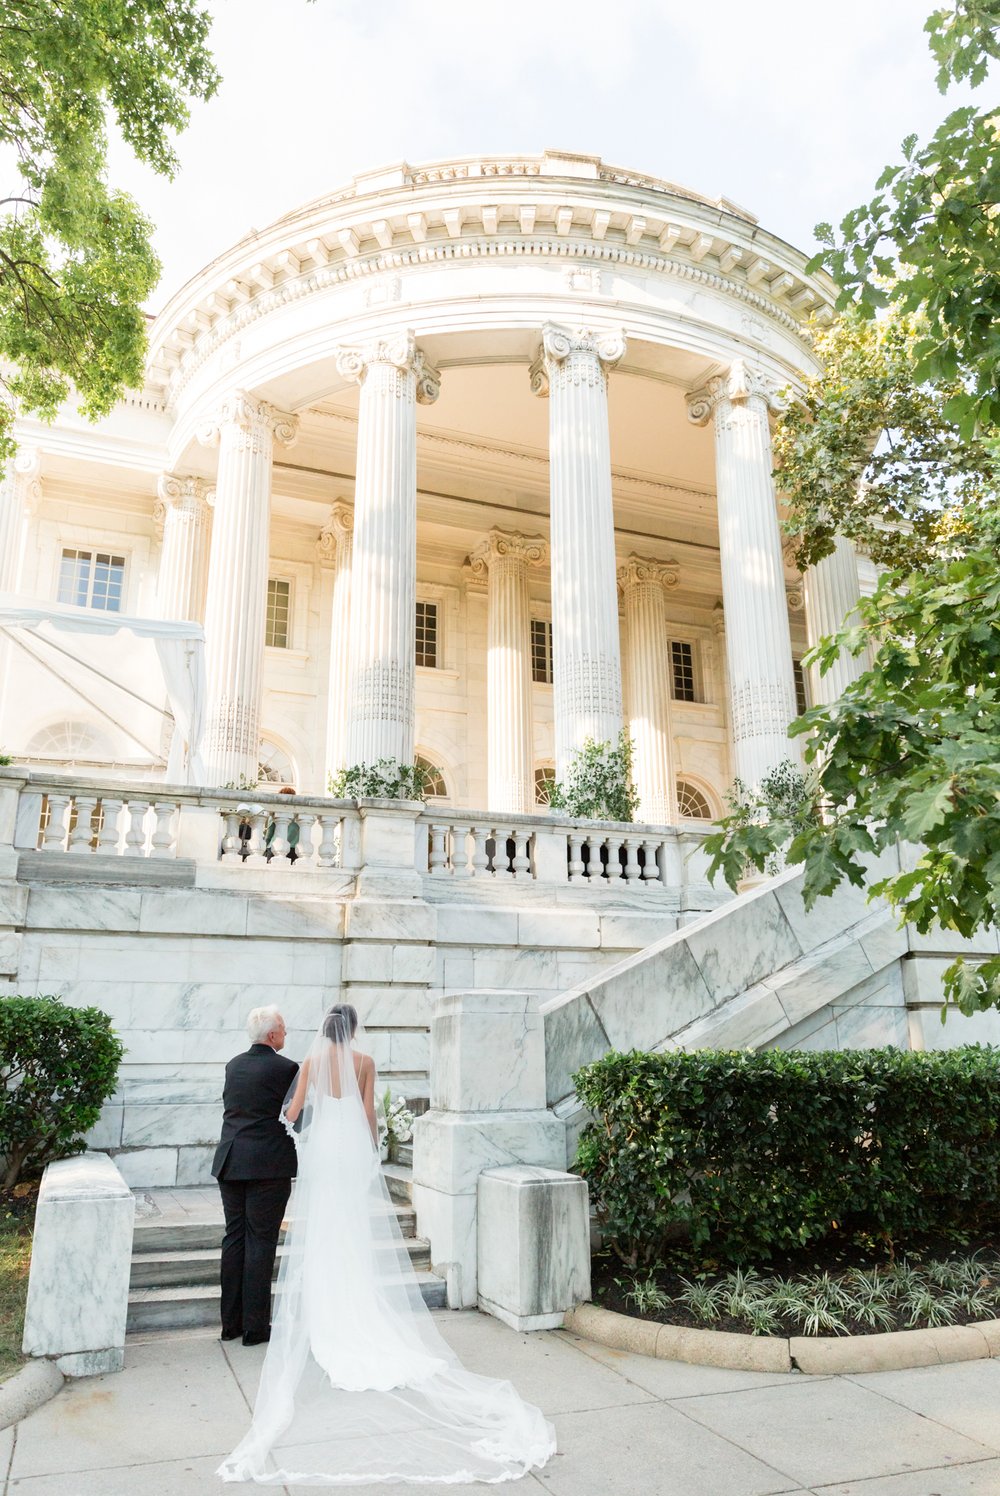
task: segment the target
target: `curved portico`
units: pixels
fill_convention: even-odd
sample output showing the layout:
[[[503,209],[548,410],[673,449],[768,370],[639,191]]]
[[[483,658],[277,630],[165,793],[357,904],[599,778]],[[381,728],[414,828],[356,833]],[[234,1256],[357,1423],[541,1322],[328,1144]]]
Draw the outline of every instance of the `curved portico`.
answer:
[[[795,712],[793,653],[807,647],[806,619],[788,615],[787,590],[802,585],[782,556],[767,427],[776,396],[814,371],[806,319],[832,306],[832,286],[739,207],[585,157],[551,152],[537,158],[481,158],[367,174],[229,250],[171,300],[152,328],[150,370],[162,435],[161,492],[169,496],[158,607],[204,606],[210,691],[209,755],[214,776],[231,783],[253,776],[260,738],[293,745],[300,782],[318,790],[342,766],[432,752],[451,801],[511,814],[532,810],[538,788],[589,737],[604,741],[629,726],[643,816],[672,822],[679,804],[719,807],[732,774],[752,782],[789,752],[786,723]],[[804,588],[812,620],[838,608],[850,561],[815,570]]]

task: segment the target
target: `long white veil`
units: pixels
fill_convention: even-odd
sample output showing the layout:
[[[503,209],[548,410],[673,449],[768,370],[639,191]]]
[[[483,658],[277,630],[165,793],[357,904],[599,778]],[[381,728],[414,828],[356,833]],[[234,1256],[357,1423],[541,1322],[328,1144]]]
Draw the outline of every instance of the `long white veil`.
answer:
[[[225,1482],[250,1481],[269,1486],[348,1485],[401,1481],[420,1483],[496,1482],[515,1479],[544,1464],[556,1448],[554,1431],[538,1409],[522,1401],[510,1383],[467,1372],[441,1337],[423,1301],[380,1167],[374,1107],[377,1079],[352,1007],[331,1008],[312,1044],[283,1110],[286,1126],[294,1123],[298,1165],[278,1279],[272,1328],[249,1432],[217,1471]]]

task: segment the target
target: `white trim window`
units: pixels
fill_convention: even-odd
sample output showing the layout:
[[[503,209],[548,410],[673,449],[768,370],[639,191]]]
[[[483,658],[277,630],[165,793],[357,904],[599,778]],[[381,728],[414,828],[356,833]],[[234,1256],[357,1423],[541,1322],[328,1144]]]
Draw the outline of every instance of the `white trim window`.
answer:
[[[802,660],[798,658],[793,658],[793,673],[796,713],[799,716],[803,715],[810,707],[808,683]]]
[[[439,663],[439,610],[437,602],[419,599],[415,603],[415,663],[417,667],[430,668],[437,668]]]
[[[121,612],[124,592],[126,556],[104,551],[75,548],[62,548],[57,597],[59,602],[104,611]]]
[[[550,620],[532,617],[530,621],[530,631],[532,678],[534,683],[551,685],[553,681],[553,665],[552,624]]]
[[[268,579],[266,605],[265,646],[286,649],[290,648],[290,625],[292,602],[292,582],[285,578],[274,577]]]

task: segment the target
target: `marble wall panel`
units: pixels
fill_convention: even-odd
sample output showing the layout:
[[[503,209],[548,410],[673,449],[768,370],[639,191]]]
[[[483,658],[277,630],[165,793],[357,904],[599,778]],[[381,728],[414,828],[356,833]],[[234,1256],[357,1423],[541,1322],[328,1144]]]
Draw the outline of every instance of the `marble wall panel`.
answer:
[[[182,935],[246,936],[248,898],[235,894],[189,890],[147,889],[141,895],[140,930],[152,933],[174,933]]]
[[[115,1154],[114,1163],[127,1183],[133,1187],[154,1188],[175,1186],[177,1175],[178,1151],[176,1147],[151,1147],[135,1151],[123,1151]]]
[[[353,940],[373,939],[382,942],[410,941],[427,942],[436,939],[437,911],[416,899],[405,902],[384,899],[369,901],[359,899],[347,905],[345,911],[345,938]]]
[[[488,1114],[443,1112],[433,1109],[416,1120],[414,1131],[414,1180],[450,1195],[475,1193],[478,1178],[484,1169],[527,1162],[560,1169],[565,1165],[565,1130],[562,1123],[548,1111]]]
[[[22,939],[20,934],[8,931],[0,931],[0,976],[13,977],[19,974],[20,964],[20,950]]]
[[[393,1071],[423,1071],[428,1068],[430,1061],[430,1036],[426,1030],[405,1030],[393,1029],[388,1032],[390,1064]]]
[[[442,988],[457,991],[463,990],[475,986],[474,954],[471,950],[466,953],[452,955],[439,946],[437,949],[439,970],[438,983]]]
[[[542,1008],[545,1042],[547,1102],[550,1106],[573,1093],[572,1075],[579,1067],[602,1057],[612,1046],[590,1000],[556,999]]]
[[[911,1046],[919,1050],[945,1050],[974,1043],[1000,1045],[1000,1011],[995,1009],[967,1016],[953,1009],[949,1009],[946,1021],[942,1025],[940,1003],[910,1008],[907,1015]]]
[[[702,1016],[716,1005],[716,1001],[689,947],[689,939],[674,940],[646,960],[639,956],[614,969],[613,974],[591,986],[590,1001],[614,1048],[655,1048],[670,1036]]]
[[[686,1051],[700,1048],[741,1049],[755,1049],[767,1047],[788,1025],[787,1017],[776,993],[761,984],[740,994],[685,1030],[678,1041]]]
[[[907,928],[899,926],[897,915],[886,910],[877,921],[863,922],[855,931],[855,935],[866,955],[873,970],[877,971],[896,962],[908,952]]]
[[[307,900],[299,898],[270,898],[258,895],[249,897],[246,927],[247,937],[338,940],[342,938],[344,923],[344,903],[325,900]]]
[[[600,946],[600,917],[595,910],[568,911],[545,909],[521,910],[517,917],[517,943],[523,947],[541,947],[552,946],[578,950]]]
[[[131,1064],[138,1065],[148,1061],[156,1063],[171,1063],[180,1062],[186,1058],[185,1035],[179,1030],[148,1031],[123,1029],[117,1032],[125,1048],[125,1058]]]
[[[838,1048],[834,1013],[831,1008],[827,1007],[814,1013],[776,1036],[769,1047],[785,1051],[797,1049],[815,1050],[834,1049]]]
[[[432,1271],[446,1281],[448,1304],[451,1308],[475,1307],[477,1300],[477,1205],[475,1193],[454,1196],[418,1183],[413,1184],[413,1201],[422,1234],[429,1240]]]
[[[475,987],[482,988],[556,992],[560,988],[558,959],[555,950],[523,949],[508,952],[476,951],[474,958]]]
[[[190,1147],[186,1146],[178,1148],[176,1183],[177,1187],[194,1186],[214,1183],[211,1170],[215,1149],[215,1144],[205,1147]]]
[[[854,1006],[863,1004],[882,1007],[889,1006],[905,1006],[902,977],[902,963],[897,961],[892,964],[876,972],[849,992],[840,995],[836,1000],[836,1007]]]
[[[842,935],[822,948],[811,957],[801,959],[788,968],[764,979],[764,985],[777,992],[789,1023],[794,1024],[836,998],[840,998],[867,981],[873,974],[863,949],[850,937]]]
[[[915,953],[948,954],[952,956],[982,954],[992,955],[997,953],[1000,940],[1000,931],[996,927],[978,931],[971,937],[966,938],[951,930],[943,930],[937,927],[925,933],[918,932],[912,925],[907,928],[909,950]]]
[[[487,1170],[478,1180],[478,1291],[480,1306],[517,1329],[535,1329],[560,1325],[565,1311],[589,1299],[591,1290],[588,1192],[585,1180],[560,1171],[523,1166]]]
[[[516,946],[518,942],[518,912],[514,909],[487,909],[475,907],[461,907],[444,905],[437,909],[437,945],[457,945],[467,947],[492,946]]]
[[[392,948],[392,968],[391,981],[401,983],[428,984],[434,980],[436,972],[436,952],[434,947],[429,945],[397,945]]]
[[[123,1148],[156,1147],[179,1145],[207,1145],[218,1140],[221,1117],[219,1104],[187,1104],[150,1105],[126,1105],[122,1134]]]
[[[838,1042],[838,1048],[843,1049],[895,1046],[908,1048],[908,1024],[905,1010],[898,1007],[882,1008],[864,1005],[855,1007],[843,1008],[834,1007]]]
[[[631,913],[609,913],[600,915],[600,943],[602,948],[608,950],[640,950],[674,932],[677,927],[677,915],[673,912],[662,912],[653,914]]]
[[[686,932],[686,943],[715,1001],[719,1002],[736,995],[801,955],[801,948],[773,892],[763,891],[745,903],[726,906]]]
[[[104,1103],[99,1120],[86,1135],[87,1148],[92,1151],[98,1151],[120,1148],[122,1140],[123,1106],[119,1104]]]
[[[29,892],[26,886],[13,883],[3,882],[0,886],[0,925],[20,926],[25,923]]]
[[[344,981],[376,983],[392,981],[393,945],[379,945],[372,942],[361,942],[347,945],[342,952],[342,976]]]
[[[545,1085],[542,1021],[530,996],[526,993],[479,990],[469,993],[444,997],[436,1006],[432,1026],[432,1105],[455,1112],[535,1109],[544,1105]]]
[[[414,986],[404,987],[382,987],[351,984],[343,989],[342,998],[357,1008],[361,1022],[368,1028],[388,1026],[429,1026],[431,1019],[431,1000],[426,988]]]
[[[143,894],[136,890],[106,887],[79,888],[66,886],[33,885],[27,903],[26,925],[35,930],[135,931],[139,929],[140,908]]]
[[[865,888],[858,889],[848,884],[841,885],[835,897],[818,899],[810,912],[805,909],[801,893],[803,877],[801,871],[787,874],[774,888],[774,897],[794,934],[803,952],[809,952],[841,934],[847,926],[865,917],[872,909]]]

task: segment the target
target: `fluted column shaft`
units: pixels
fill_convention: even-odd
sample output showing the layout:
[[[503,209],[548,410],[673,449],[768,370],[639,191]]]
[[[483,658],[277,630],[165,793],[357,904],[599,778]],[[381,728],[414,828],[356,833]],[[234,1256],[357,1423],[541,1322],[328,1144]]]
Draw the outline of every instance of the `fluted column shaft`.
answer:
[[[548,395],[550,403],[550,497],[554,699],[557,776],[564,777],[572,756],[589,736],[596,742],[617,741],[623,726],[620,640],[619,636],[606,374],[625,353],[625,336],[566,329],[550,324],[543,328],[542,348],[531,372],[534,392]]]
[[[837,633],[845,624],[857,623],[857,608],[861,597],[856,552],[849,540],[837,535],[834,552],[803,573],[803,583],[807,636],[810,649],[823,637]],[[813,705],[827,704],[837,700],[851,682],[867,669],[870,661],[867,651],[857,656],[841,651],[834,665],[821,677],[818,666],[809,667],[810,698]]]
[[[494,530],[472,555],[473,574],[488,573],[487,655],[488,809],[498,813],[533,813],[534,799],[531,644],[530,637],[529,567],[543,561],[547,552],[543,540]]]
[[[350,653],[349,648],[353,521],[353,510],[349,504],[339,500],[331,506],[330,516],[320,535],[318,549],[320,560],[333,566],[333,591],[330,634],[326,747],[324,784],[347,765],[347,730]]]
[[[766,774],[784,760],[798,758],[798,748],[787,736],[787,726],[796,714],[793,671],[782,553],[772,472],[769,411],[777,405],[772,389],[757,372],[737,360],[726,375],[711,380],[707,388],[689,397],[689,415],[699,425],[714,417],[720,554],[725,612],[735,774],[748,786],[757,786]]]
[[[337,361],[341,375],[360,383],[350,614],[350,645],[347,765],[372,764],[383,758],[411,764],[414,753],[416,540],[416,402],[430,403],[439,393],[439,378],[415,345],[412,334],[406,333],[358,348],[341,350]]]
[[[211,504],[214,500],[214,492],[209,484],[197,476],[167,474],[160,477],[154,519],[163,526],[159,570],[157,580],[157,603],[159,615],[166,619],[199,620],[203,615],[207,585],[211,525]]]
[[[672,759],[672,740],[670,714],[670,659],[665,604],[665,588],[677,585],[677,572],[675,566],[633,556],[617,571],[623,591],[627,643],[626,668],[629,733],[633,743],[633,779],[639,799],[639,820],[658,825],[672,824],[676,816],[676,797]]]
[[[21,447],[8,463],[0,482],[0,593],[16,594],[23,586],[23,571],[31,520],[41,500],[40,467],[40,454],[37,449]],[[7,729],[17,724],[7,716],[7,685],[12,647],[8,637],[0,632],[0,747],[9,737]]]
[[[207,692],[206,771],[210,784],[227,784],[257,777],[268,570],[272,455],[275,441],[287,446],[296,438],[297,419],[241,391],[224,401],[218,417],[198,433],[203,442],[220,446],[205,616]]]

